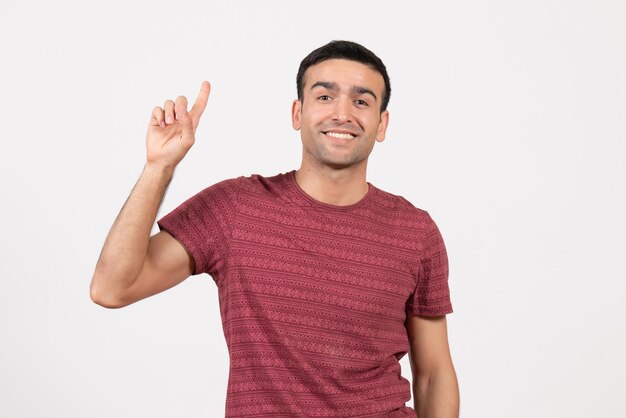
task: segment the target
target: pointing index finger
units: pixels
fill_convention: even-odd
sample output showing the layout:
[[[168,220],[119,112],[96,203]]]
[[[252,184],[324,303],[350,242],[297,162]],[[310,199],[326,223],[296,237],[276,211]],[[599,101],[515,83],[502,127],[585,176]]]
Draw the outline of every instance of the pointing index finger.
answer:
[[[206,107],[211,88],[211,86],[209,82],[205,80],[202,83],[200,92],[192,108],[189,113],[193,120],[195,125],[197,125],[201,116],[203,113]]]

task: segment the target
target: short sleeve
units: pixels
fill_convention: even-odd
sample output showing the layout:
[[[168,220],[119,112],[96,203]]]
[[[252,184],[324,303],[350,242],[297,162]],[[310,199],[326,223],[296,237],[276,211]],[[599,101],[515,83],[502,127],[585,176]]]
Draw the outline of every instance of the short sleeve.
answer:
[[[229,242],[232,235],[232,226],[238,189],[239,178],[224,180],[206,188],[185,201],[172,211],[157,221],[158,229],[167,231],[186,248],[194,260],[195,268],[193,275],[208,273],[216,280],[225,267],[229,253]]]
[[[448,283],[448,258],[444,240],[437,226],[427,212],[427,220],[417,275],[416,288],[407,301],[407,311],[414,315],[427,316],[440,316],[453,312]]]

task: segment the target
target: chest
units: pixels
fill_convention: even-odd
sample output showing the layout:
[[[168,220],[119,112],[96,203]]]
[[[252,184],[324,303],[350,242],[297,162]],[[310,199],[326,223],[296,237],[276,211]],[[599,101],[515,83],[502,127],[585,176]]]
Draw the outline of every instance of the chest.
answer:
[[[319,310],[330,309],[346,310],[396,322],[404,320],[404,309],[406,301],[415,288],[418,244],[410,231],[368,218],[345,214],[312,213],[295,208],[276,207],[243,211],[233,225],[230,252],[228,290],[250,298],[289,306],[314,307]]]

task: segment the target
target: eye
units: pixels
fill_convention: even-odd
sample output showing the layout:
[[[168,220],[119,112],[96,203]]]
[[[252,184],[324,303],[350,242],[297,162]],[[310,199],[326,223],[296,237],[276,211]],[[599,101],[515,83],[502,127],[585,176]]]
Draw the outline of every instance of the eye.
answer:
[[[362,106],[368,106],[368,103],[366,101],[361,99],[357,99],[355,102],[357,105]]]
[[[330,100],[330,96],[327,95],[323,95],[319,97],[318,96],[318,100],[326,101]]]

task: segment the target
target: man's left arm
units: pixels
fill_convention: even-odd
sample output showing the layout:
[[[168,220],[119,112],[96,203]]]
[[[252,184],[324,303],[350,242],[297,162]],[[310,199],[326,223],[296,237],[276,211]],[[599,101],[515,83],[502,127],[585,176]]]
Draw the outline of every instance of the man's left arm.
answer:
[[[406,326],[410,344],[410,361],[413,379],[413,389],[414,407],[419,418],[459,418],[459,391],[457,379],[450,353],[448,341],[446,316],[431,317],[417,316],[407,312]]]

